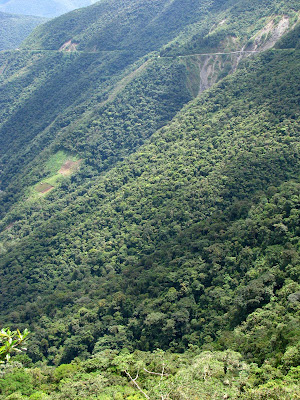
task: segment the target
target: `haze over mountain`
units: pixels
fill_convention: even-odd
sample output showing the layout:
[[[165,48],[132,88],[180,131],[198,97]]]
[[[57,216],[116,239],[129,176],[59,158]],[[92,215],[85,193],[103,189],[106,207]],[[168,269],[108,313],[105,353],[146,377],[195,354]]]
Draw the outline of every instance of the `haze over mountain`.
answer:
[[[8,14],[0,12],[0,51],[10,49],[16,49],[21,43],[32,31],[35,27],[42,23],[46,21],[46,19],[38,17],[16,15]]]
[[[0,0],[0,11],[6,13],[45,17],[46,18],[52,18],[68,12],[78,8],[85,7],[90,5],[96,2],[96,0]]]
[[[292,0],[217,0],[213,1],[125,0],[115,1],[103,0],[89,7],[63,15],[40,26],[24,41],[19,51],[0,52],[0,198],[1,202],[0,241],[0,323],[32,330],[27,355],[19,358],[29,369],[14,370],[0,379],[0,400],[10,397],[53,399],[185,399],[212,398],[293,400],[299,394],[300,331],[299,238],[299,171],[300,80],[299,2]]]

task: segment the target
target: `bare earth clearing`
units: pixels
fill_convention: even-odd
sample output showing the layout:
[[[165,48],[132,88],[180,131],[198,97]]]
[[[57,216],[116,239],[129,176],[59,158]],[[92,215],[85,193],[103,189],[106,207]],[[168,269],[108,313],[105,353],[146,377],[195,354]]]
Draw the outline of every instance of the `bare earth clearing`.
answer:
[[[65,176],[71,175],[73,172],[77,170],[81,161],[82,160],[75,161],[67,160],[63,165],[58,172],[62,175]]]
[[[38,184],[35,189],[36,189],[37,192],[42,193],[43,193],[43,194],[48,192],[54,188],[55,187],[51,185],[46,182],[41,182],[43,183]]]

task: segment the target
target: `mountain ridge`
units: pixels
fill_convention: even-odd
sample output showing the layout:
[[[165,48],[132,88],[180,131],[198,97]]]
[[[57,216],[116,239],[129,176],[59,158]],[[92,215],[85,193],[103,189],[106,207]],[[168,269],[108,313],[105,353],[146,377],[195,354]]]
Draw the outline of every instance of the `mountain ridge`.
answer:
[[[37,17],[29,16],[24,16],[4,13],[0,12],[0,19],[1,23],[0,32],[0,51],[6,50],[13,49],[17,48],[23,41],[32,31],[36,27],[46,21],[46,19]]]
[[[284,398],[291,400],[299,390],[295,379],[299,356],[299,95],[299,28],[297,2],[216,2],[192,20],[193,2],[188,3],[186,17],[166,31],[166,25],[155,33],[144,48],[144,36],[135,37],[141,26],[146,25],[144,32],[152,31],[168,12],[175,19],[182,7],[178,2],[157,1],[158,18],[147,12],[150,2],[123,2],[116,19],[108,18],[110,2],[103,2],[85,10],[80,10],[50,22],[31,35],[20,51],[0,53],[1,83],[2,193],[2,217],[0,225],[1,322],[32,329],[27,362],[46,362],[57,369],[44,371],[49,398],[63,398],[71,387],[74,398],[94,398],[88,388],[77,390],[85,379],[90,382],[101,371],[110,383],[96,393],[110,398],[131,399],[133,393],[111,388],[126,383],[116,376],[118,370],[128,379],[141,364],[149,371],[159,370],[162,360],[181,360],[167,372],[178,387],[168,390],[172,399],[195,398],[206,388],[205,397],[224,398],[224,393],[238,399]],[[220,386],[212,392],[201,378],[188,374],[189,385],[180,387],[185,372],[173,372],[190,363],[196,370],[200,357],[207,369],[222,361],[219,372],[206,380]],[[122,51],[109,51],[115,38],[99,44],[99,39],[111,36],[122,19],[121,32],[129,31],[122,39]],[[96,20],[80,33],[69,30],[78,18],[83,23],[92,14]],[[238,383],[224,384],[230,365],[236,365]],[[152,384],[142,374],[141,379],[153,399],[162,397]],[[51,30],[63,25],[66,20],[70,24],[51,38]],[[209,33],[205,27],[206,18],[211,18]],[[226,15],[232,22],[219,25]],[[245,17],[251,15],[244,23],[239,9]],[[113,2],[111,11],[119,5]],[[36,386],[43,392],[42,383]]]

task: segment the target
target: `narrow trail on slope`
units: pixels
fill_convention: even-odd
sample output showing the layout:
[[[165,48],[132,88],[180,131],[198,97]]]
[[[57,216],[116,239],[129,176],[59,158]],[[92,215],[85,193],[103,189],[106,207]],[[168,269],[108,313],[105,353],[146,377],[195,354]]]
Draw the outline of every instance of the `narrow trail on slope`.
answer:
[[[257,50],[249,51],[244,50],[240,50],[238,51],[228,52],[224,52],[206,53],[196,53],[184,55],[165,56],[158,56],[158,58],[171,58],[169,59],[176,58],[182,58],[196,56],[204,56],[223,55],[229,55],[234,54],[249,53],[247,54],[255,53],[259,53],[261,52]]]
[[[13,49],[11,50],[5,50],[1,51],[2,53],[7,52],[27,52],[37,53],[35,52],[63,53],[94,54],[109,53],[126,51],[126,49],[105,50],[99,51],[83,51],[79,50],[69,51],[50,49]],[[158,58],[179,58],[195,56],[202,56],[221,55],[225,55],[245,53],[258,53],[262,51],[260,50],[253,50],[249,51],[245,50],[237,50],[239,51],[227,52],[204,53],[196,53],[183,55],[165,56],[158,56]]]

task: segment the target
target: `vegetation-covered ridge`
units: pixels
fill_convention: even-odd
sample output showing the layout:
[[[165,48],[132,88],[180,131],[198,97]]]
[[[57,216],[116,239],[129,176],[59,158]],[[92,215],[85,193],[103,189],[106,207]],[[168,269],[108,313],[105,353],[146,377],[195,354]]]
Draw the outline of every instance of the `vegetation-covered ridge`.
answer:
[[[14,60],[22,68],[23,76],[14,76],[14,69],[6,68],[6,82],[3,86],[3,123],[0,129],[3,138],[1,186],[3,192],[2,211],[6,210],[26,191],[26,187],[36,184],[47,176],[47,160],[60,149],[86,160],[89,170],[87,178],[94,174],[111,168],[115,163],[135,150],[160,127],[169,121],[181,107],[194,96],[188,75],[186,62],[168,60],[161,63],[157,61],[148,63],[141,59],[132,65],[128,65],[132,59],[124,54],[103,55],[49,54],[45,57],[39,53],[35,55],[35,68],[26,67],[32,55],[16,57],[4,57],[5,60]],[[18,100],[14,104],[10,101],[17,96]],[[107,68],[111,69],[111,75],[107,77]],[[33,75],[37,78],[32,81]]]
[[[299,311],[299,129],[300,65],[298,10],[296,2],[271,0],[260,2],[232,1],[188,2],[184,11],[181,2],[155,1],[151,10],[149,1],[120,3],[102,1],[90,9],[77,11],[48,24],[48,37],[42,28],[26,42],[22,51],[1,53],[0,130],[1,143],[0,300],[1,324],[22,330],[29,328],[28,352],[13,358],[14,363],[0,369],[0,399],[135,399],[196,400],[200,397],[214,399],[292,400],[299,395],[300,328]],[[248,58],[230,55],[203,56],[198,54],[236,51],[241,46],[261,53]],[[229,41],[229,27],[214,41],[209,39],[225,24],[229,24],[236,39]],[[210,18],[210,32],[197,35],[205,18]],[[115,46],[112,39],[118,27],[123,36]],[[74,32],[73,17],[81,30]],[[145,33],[149,36],[148,44],[143,43]],[[274,49],[260,52],[276,43]]]
[[[20,46],[23,41],[32,31],[35,27],[41,24],[46,21],[46,19],[37,17],[17,15],[8,14],[0,12],[0,51],[11,49],[15,49]]]
[[[287,0],[283,2],[279,0],[255,0],[250,3],[244,0],[239,0],[234,3],[230,0],[206,0],[199,2],[191,0],[186,0],[184,5],[185,9],[182,13],[182,3],[178,1],[160,0],[133,0],[117,1],[103,0],[90,7],[76,11],[69,15],[62,16],[39,28],[24,44],[23,49],[47,49],[56,50],[60,49],[94,51],[132,50],[144,54],[154,50],[158,51],[164,45],[161,55],[187,54],[219,51],[225,49],[234,50],[258,48],[265,49],[272,46],[282,34],[286,32],[297,22],[299,15],[299,3],[295,0]]]
[[[61,362],[69,361],[78,355],[109,347],[116,348],[125,346],[143,348],[169,347],[182,351],[188,342],[200,344],[224,338],[224,330],[229,332],[258,309],[286,301],[284,285],[291,285],[292,294],[297,292],[297,231],[299,155],[298,133],[299,128],[298,91],[297,87],[299,52],[293,50],[271,51],[252,61],[248,61],[237,74],[227,79],[185,108],[171,124],[153,136],[150,143],[98,181],[74,190],[75,181],[65,184],[60,200],[50,193],[42,204],[26,205],[16,219],[12,228],[2,233],[6,252],[2,268],[3,296],[3,313],[11,308],[10,319],[21,322],[32,321],[35,327],[36,347],[31,347],[31,356],[37,359],[44,356],[60,358]],[[274,342],[270,349],[264,345],[265,353],[259,349],[254,328],[253,347],[246,353],[257,363],[269,358],[280,350]],[[279,322],[282,317],[291,328],[287,342],[277,341],[283,355],[288,345],[296,340],[293,308],[290,315],[278,313]],[[63,332],[51,338],[47,333],[62,323]],[[41,349],[40,331],[47,342],[47,348]],[[233,346],[236,340],[228,332],[228,340]],[[269,336],[274,328],[270,327],[262,332]],[[252,335],[250,330],[247,334],[250,347]],[[281,255],[287,251],[287,262]],[[80,325],[73,331],[75,321]],[[281,188],[280,183],[290,181]],[[30,284],[30,296],[26,291]]]
[[[139,2],[102,2],[51,21],[30,37],[24,48],[41,50],[4,53],[0,55],[1,107],[0,133],[3,144],[0,151],[0,188],[5,195],[1,209],[5,211],[26,192],[26,188],[36,184],[48,174],[43,167],[51,155],[62,149],[86,160],[93,175],[113,167],[115,163],[134,151],[159,128],[167,123],[183,105],[213,84],[235,70],[241,59],[249,53],[237,53],[204,57],[169,58],[163,57],[157,58],[157,53],[148,53],[150,49],[159,51],[162,45],[166,46],[179,33],[180,39],[176,45],[179,50],[179,43],[187,43],[200,28],[197,23],[209,17],[207,24],[213,28],[216,20],[223,21],[224,13],[230,17],[232,4],[224,1],[194,3],[187,3],[183,19],[181,5],[177,2],[166,3],[161,0],[155,3],[147,1]],[[249,35],[257,34],[256,49],[261,50],[267,41],[269,46],[275,40],[271,31],[268,39],[261,40],[259,32],[274,18],[274,11],[279,15],[272,26],[276,28],[286,14],[282,31],[276,33],[276,38],[293,27],[298,12],[297,3],[288,2],[290,8],[287,14],[287,4],[274,1],[256,2],[250,7],[253,14],[251,27],[247,25],[248,17],[247,7],[239,1],[240,15],[240,25],[235,25],[236,32],[241,29],[241,41],[234,46],[223,45],[224,53],[242,49],[241,45],[246,41]],[[88,39],[73,40],[75,33],[72,28],[74,20],[78,35],[89,30]],[[94,46],[86,45],[91,41],[102,45],[95,51]],[[115,30],[121,31],[123,44],[119,47],[120,41]],[[117,49],[109,44],[113,37],[118,43]],[[211,51],[220,52],[220,48],[212,43]],[[65,35],[61,41],[56,35]],[[55,50],[45,51],[48,47]],[[181,31],[187,34],[180,36]]]
[[[0,399],[32,400],[36,399],[47,400],[83,399],[112,400],[141,400],[145,399],[158,400],[212,399],[217,400],[231,399],[252,400],[262,399],[285,400],[299,399],[299,389],[298,385],[299,369],[292,367],[286,375],[284,368],[280,370],[267,365],[260,368],[254,364],[247,364],[242,358],[240,354],[232,351],[200,351],[196,346],[190,346],[189,350],[182,354],[174,354],[157,350],[153,353],[137,351],[130,354],[127,349],[120,352],[113,350],[106,350],[99,353],[89,360],[83,361],[77,359],[71,364],[63,364],[56,368],[43,366],[33,366],[26,357],[20,357],[18,362],[1,369],[0,384],[1,390]],[[21,359],[26,368],[20,364]]]
[[[161,50],[161,55],[168,56],[194,54],[202,53],[227,52],[239,50],[250,51],[262,51],[272,47],[279,39],[284,34],[294,27],[299,19],[299,6],[297,1],[287,1],[283,2],[270,0],[261,1],[257,0],[250,2],[244,0],[235,2],[224,2],[222,9],[218,8],[219,12],[193,24]]]

